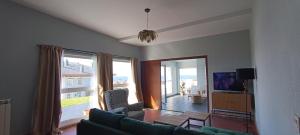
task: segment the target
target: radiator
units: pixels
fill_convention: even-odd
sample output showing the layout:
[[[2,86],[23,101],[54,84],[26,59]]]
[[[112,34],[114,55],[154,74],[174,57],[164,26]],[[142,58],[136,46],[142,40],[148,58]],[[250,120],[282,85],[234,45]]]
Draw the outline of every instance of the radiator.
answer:
[[[10,127],[10,121],[11,106],[10,99],[0,99],[0,135],[9,135]]]

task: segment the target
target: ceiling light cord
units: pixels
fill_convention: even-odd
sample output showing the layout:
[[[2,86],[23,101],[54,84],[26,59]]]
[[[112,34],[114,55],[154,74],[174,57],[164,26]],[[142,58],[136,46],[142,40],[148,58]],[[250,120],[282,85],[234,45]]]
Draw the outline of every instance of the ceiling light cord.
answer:
[[[149,24],[148,26],[149,20],[149,16],[150,8],[146,8],[145,11],[147,14],[147,31],[148,29],[148,28]]]
[[[148,24],[149,18],[148,15],[149,17],[149,12],[147,12],[147,31],[148,29]]]

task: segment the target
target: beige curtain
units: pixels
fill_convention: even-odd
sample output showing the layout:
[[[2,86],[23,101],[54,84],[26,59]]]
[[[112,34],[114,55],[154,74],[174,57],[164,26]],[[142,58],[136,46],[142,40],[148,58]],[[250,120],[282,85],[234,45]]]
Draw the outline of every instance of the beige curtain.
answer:
[[[104,97],[104,92],[107,90],[112,90],[113,88],[113,84],[112,80],[113,76],[112,61],[112,56],[111,54],[99,53],[97,55],[97,60],[98,70],[97,74],[98,82],[98,97],[99,105],[102,110],[107,110]]]
[[[60,95],[61,68],[61,58],[63,49],[59,47],[41,45],[39,48],[40,52],[39,57],[39,76],[37,93],[35,101],[35,108],[33,114],[33,122],[31,135],[55,135],[59,134],[59,125],[61,112]]]
[[[139,102],[143,101],[143,96],[141,86],[141,82],[138,77],[138,59],[136,58],[131,58],[131,63],[132,75],[133,79],[136,89],[136,95]]]

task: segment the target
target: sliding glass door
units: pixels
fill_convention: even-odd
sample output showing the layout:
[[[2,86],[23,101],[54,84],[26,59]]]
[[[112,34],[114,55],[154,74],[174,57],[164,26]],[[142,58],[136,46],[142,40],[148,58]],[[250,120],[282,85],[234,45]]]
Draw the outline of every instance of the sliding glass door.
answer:
[[[161,89],[162,101],[163,103],[167,103],[167,98],[174,95],[178,94],[177,85],[176,80],[177,82],[176,75],[176,68],[173,66],[168,65],[168,63],[162,63],[161,68]]]
[[[165,65],[161,65],[161,97],[162,105],[163,105],[167,102],[166,93],[166,66]]]
[[[199,59],[170,60],[161,62],[161,85],[162,105],[162,109],[174,111],[179,111],[183,112],[186,111],[207,112],[208,108],[207,90],[206,59],[204,58],[197,58]]]

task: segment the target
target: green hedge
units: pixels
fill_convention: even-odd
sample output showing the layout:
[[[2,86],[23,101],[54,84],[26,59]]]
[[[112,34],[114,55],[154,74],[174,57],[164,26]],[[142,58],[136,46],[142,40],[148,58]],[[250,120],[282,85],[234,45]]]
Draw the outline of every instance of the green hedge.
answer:
[[[87,97],[80,97],[67,99],[63,99],[61,100],[61,104],[62,108],[76,105],[84,104],[89,102],[90,100],[90,96],[85,96]]]

